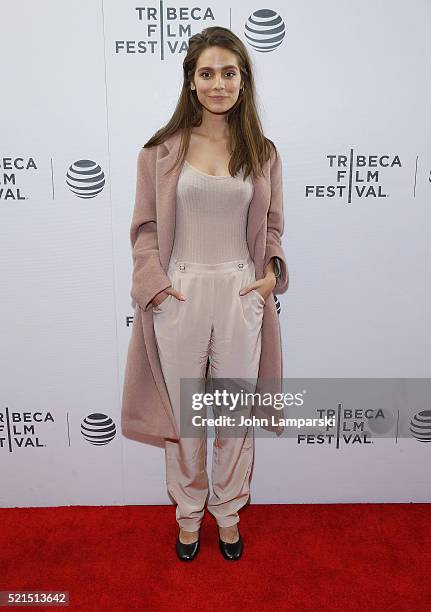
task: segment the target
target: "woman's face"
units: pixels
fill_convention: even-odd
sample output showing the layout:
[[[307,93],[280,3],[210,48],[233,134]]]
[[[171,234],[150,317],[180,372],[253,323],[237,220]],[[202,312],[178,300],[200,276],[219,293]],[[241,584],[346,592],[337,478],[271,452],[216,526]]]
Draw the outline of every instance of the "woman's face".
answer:
[[[230,109],[236,102],[240,94],[240,88],[243,84],[236,54],[224,48],[215,46],[206,49],[201,53],[198,59],[194,76],[192,80],[196,88],[196,92],[199,102],[209,111],[215,113],[223,113]]]

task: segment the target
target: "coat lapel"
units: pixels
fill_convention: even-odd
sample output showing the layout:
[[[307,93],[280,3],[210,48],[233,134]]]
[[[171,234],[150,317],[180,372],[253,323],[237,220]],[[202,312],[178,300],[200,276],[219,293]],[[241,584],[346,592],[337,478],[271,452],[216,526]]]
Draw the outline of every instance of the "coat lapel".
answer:
[[[181,140],[181,133],[179,129],[175,134],[170,137],[163,143],[169,151],[163,155],[159,151],[156,163],[156,184],[158,216],[157,220],[159,227],[164,229],[158,234],[160,259],[162,266],[166,272],[169,262],[174,242],[176,215],[176,193],[177,185],[182,166],[178,166],[170,174],[165,173],[173,166],[178,153]],[[266,219],[270,201],[270,194],[269,159],[264,166],[264,176],[256,178],[252,177],[254,188],[253,196],[249,206],[247,226],[247,242],[251,258],[255,260],[255,244],[258,233]],[[256,278],[261,278],[263,274],[263,262],[255,261],[256,273]],[[160,150],[164,152],[162,144]]]

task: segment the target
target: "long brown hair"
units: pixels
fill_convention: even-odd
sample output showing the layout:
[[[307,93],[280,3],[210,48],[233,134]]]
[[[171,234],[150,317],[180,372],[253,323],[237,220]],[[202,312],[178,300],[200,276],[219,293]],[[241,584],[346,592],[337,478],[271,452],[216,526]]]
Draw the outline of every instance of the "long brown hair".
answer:
[[[203,112],[195,90],[191,91],[190,84],[196,69],[198,59],[202,51],[209,47],[216,46],[222,47],[234,52],[237,56],[243,83],[243,87],[236,102],[227,113],[227,122],[229,127],[231,156],[229,167],[230,175],[235,176],[243,167],[244,171],[244,180],[252,171],[256,176],[263,175],[262,165],[270,158],[271,149],[276,153],[274,142],[264,136],[256,107],[255,86],[250,57],[244,44],[231,30],[220,26],[214,26],[205,29],[189,38],[188,50],[183,62],[183,83],[180,95],[174,112],[168,123],[160,129],[145,143],[144,147],[151,147],[162,143],[180,129],[182,133],[181,144],[175,164],[169,171],[173,170],[178,163],[182,163],[187,152],[193,127],[201,125]]]

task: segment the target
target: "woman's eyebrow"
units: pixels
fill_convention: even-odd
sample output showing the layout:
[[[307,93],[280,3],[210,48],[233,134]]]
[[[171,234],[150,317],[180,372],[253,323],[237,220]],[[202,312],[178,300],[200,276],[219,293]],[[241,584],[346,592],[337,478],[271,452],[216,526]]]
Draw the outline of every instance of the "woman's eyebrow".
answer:
[[[232,68],[234,69],[238,69],[237,66],[233,65],[225,65],[227,66],[223,66],[222,69]],[[198,70],[204,70],[202,69],[208,70],[212,70],[212,67],[207,66],[203,66],[203,67],[198,68]]]

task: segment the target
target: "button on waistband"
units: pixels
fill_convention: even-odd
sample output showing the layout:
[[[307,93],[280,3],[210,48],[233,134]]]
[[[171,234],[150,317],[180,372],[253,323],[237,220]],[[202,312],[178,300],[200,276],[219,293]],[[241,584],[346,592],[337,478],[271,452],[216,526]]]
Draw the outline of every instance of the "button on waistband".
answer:
[[[169,269],[172,273],[174,270],[182,272],[202,274],[214,273],[219,273],[224,274],[238,270],[242,272],[246,270],[248,266],[252,265],[253,261],[246,259],[233,261],[229,261],[217,263],[208,263],[190,262],[186,260],[176,259],[172,259],[169,264]]]

